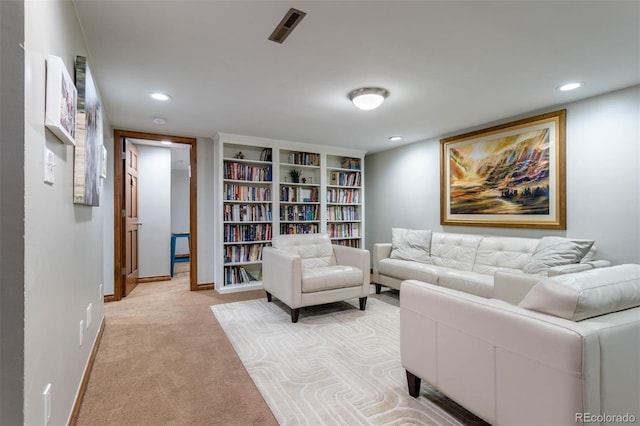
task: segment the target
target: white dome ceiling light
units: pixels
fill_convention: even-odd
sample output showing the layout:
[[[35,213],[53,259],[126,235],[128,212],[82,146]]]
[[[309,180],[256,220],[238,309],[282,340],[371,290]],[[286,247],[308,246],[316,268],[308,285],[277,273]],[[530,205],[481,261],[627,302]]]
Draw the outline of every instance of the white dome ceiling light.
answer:
[[[167,94],[159,92],[152,92],[154,93],[150,93],[149,95],[152,99],[160,101],[167,101],[171,99],[171,96]]]
[[[364,110],[372,110],[380,106],[389,94],[388,90],[381,88],[368,87],[354,90],[349,93],[348,97],[354,104],[357,108]]]
[[[569,91],[574,90],[583,86],[584,83],[580,82],[571,82],[562,85],[557,88],[558,90],[563,91]]]

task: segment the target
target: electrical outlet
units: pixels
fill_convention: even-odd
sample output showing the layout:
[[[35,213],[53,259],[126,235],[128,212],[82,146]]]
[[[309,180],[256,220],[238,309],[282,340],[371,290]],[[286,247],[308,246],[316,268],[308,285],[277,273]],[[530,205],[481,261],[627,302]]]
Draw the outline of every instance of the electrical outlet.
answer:
[[[103,283],[99,284],[99,295],[98,300],[102,300],[103,298],[103,284],[101,284]]]
[[[84,321],[82,320],[80,320],[79,333],[79,345],[82,346],[83,340],[84,325]]]
[[[48,383],[43,393],[43,425],[48,426],[50,421],[51,413],[51,387],[52,387],[51,383]]]
[[[92,303],[89,303],[89,304],[86,311],[86,328],[89,329],[92,319]]]

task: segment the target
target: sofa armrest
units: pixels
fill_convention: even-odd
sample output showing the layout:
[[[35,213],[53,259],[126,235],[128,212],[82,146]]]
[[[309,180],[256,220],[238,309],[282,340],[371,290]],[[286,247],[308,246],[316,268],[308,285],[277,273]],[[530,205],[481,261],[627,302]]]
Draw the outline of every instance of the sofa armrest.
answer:
[[[370,283],[370,254],[368,250],[360,249],[346,246],[334,245],[333,248],[336,261],[339,265],[348,265],[362,270],[363,274],[363,286],[367,286],[367,291]]]
[[[546,278],[540,276],[527,274],[522,274],[500,271],[496,271],[494,277],[493,298],[498,299],[517,305],[537,283],[545,279]]]
[[[302,286],[301,281],[302,262],[299,255],[276,249],[272,247],[264,247],[262,255],[262,276],[264,289],[290,307],[295,308],[301,305]]]
[[[392,245],[391,243],[377,243],[373,245],[373,257],[372,261],[373,275],[373,282],[379,282],[378,262],[385,258],[389,258],[391,253]]]

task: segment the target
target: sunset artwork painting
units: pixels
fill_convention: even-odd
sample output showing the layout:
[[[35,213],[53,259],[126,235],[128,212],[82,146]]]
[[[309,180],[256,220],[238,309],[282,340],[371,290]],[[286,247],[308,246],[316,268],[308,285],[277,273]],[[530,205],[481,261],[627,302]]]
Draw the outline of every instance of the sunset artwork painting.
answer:
[[[566,188],[565,161],[566,109],[552,112],[440,140],[441,196],[441,225],[539,228],[544,229],[566,229]]]
[[[450,193],[450,210],[452,214],[526,214],[549,215],[549,128],[537,130],[494,139],[479,143],[466,144],[449,149]]]

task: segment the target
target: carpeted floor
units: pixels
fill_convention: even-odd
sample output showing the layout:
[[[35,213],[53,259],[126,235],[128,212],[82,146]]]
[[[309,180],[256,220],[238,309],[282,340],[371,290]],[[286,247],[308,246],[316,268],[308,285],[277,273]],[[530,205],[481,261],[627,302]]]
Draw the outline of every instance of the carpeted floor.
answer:
[[[264,297],[264,291],[219,295],[212,290],[189,292],[187,263],[177,264],[178,272],[172,281],[139,284],[128,297],[105,305],[105,330],[79,415],[78,425],[276,425],[275,419],[238,358],[221,328],[211,313],[210,305]]]
[[[303,309],[299,323],[291,323],[288,308],[279,302],[269,303],[264,299],[245,301],[211,307],[247,370],[281,425],[391,425],[406,424],[437,425],[486,424],[423,382],[420,398],[413,398],[407,393],[405,372],[400,363],[399,309],[396,296],[387,297],[383,296],[370,297],[366,311],[359,311],[356,300]]]

